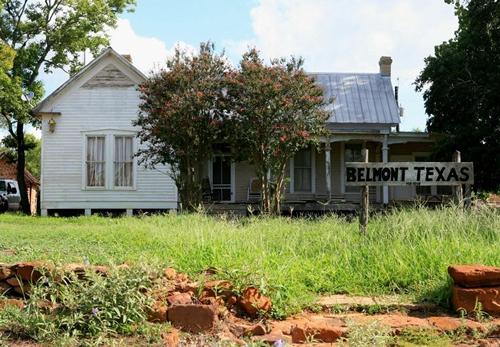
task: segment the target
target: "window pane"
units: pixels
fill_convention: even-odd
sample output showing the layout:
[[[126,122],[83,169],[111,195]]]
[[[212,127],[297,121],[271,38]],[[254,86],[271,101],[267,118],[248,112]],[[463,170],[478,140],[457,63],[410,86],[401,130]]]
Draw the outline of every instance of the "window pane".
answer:
[[[297,192],[311,192],[312,182],[312,169],[310,168],[295,168],[294,171],[294,190]]]
[[[0,181],[0,191],[6,191],[6,188],[5,181]]]
[[[294,166],[297,167],[306,168],[310,168],[311,166],[311,151],[306,149],[305,150],[301,150],[297,152],[294,158]]]
[[[133,187],[133,137],[129,136],[116,136],[115,139],[114,158],[114,185],[118,187]]]
[[[87,160],[86,164],[87,170],[86,174],[87,180],[87,186],[92,187],[103,187],[105,184],[105,138],[101,136],[94,136],[92,137],[87,137]]]

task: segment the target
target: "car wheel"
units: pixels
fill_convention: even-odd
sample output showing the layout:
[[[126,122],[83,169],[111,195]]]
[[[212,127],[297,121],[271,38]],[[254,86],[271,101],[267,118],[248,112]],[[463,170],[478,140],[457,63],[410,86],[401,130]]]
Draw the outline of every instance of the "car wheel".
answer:
[[[8,202],[6,201],[1,201],[0,199],[0,213],[6,213],[4,212],[8,211]]]

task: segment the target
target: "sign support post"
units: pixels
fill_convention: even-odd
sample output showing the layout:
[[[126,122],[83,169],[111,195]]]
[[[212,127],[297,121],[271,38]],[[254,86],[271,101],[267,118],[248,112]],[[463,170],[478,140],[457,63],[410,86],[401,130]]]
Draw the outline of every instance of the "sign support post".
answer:
[[[464,206],[463,205],[463,190],[462,185],[457,185],[453,187],[453,196],[455,203],[460,207]],[[461,152],[459,151],[455,151],[452,157],[452,161],[455,162],[460,163],[461,161]]]
[[[363,185],[361,193],[361,210],[359,216],[360,228],[360,232],[364,234],[366,231],[368,222],[369,214],[369,185]],[[369,162],[369,156],[368,149],[364,148],[361,152],[364,164]]]

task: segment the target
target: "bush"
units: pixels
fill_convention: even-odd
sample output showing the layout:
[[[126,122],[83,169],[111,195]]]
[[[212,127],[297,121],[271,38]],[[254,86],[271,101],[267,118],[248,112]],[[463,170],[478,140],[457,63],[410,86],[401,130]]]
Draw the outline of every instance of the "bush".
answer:
[[[38,341],[45,341],[63,337],[70,338],[84,338],[114,334],[129,334],[133,332],[135,327],[146,321],[146,313],[151,304],[150,298],[143,294],[152,285],[145,270],[134,269],[118,270],[110,270],[106,277],[93,273],[87,273],[86,280],[80,280],[73,274],[64,276],[57,281],[50,278],[44,278],[32,287],[30,296],[27,300],[25,308],[10,307],[0,312],[0,330],[5,332],[12,337],[32,339]]]

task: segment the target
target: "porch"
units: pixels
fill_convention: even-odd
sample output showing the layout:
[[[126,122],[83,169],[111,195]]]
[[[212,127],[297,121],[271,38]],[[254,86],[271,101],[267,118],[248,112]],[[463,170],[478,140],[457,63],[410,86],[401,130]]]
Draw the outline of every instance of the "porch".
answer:
[[[369,161],[374,162],[405,161],[420,161],[430,155],[433,140],[425,133],[410,133],[382,131],[378,132],[332,132],[330,137],[321,139],[321,145],[316,149],[308,149],[300,151],[289,163],[287,169],[287,182],[282,212],[297,211],[354,211],[360,200],[360,189],[356,187],[346,187],[344,175],[346,162],[361,161],[361,150],[366,147],[369,151]],[[206,176],[205,198],[207,209],[220,210],[248,211],[249,208],[256,210],[260,196],[254,168],[248,162],[234,162],[226,152],[214,156],[205,167]],[[370,187],[370,202],[372,206],[385,205],[392,201],[413,201],[418,197],[439,199],[439,191],[427,191],[412,187]]]

